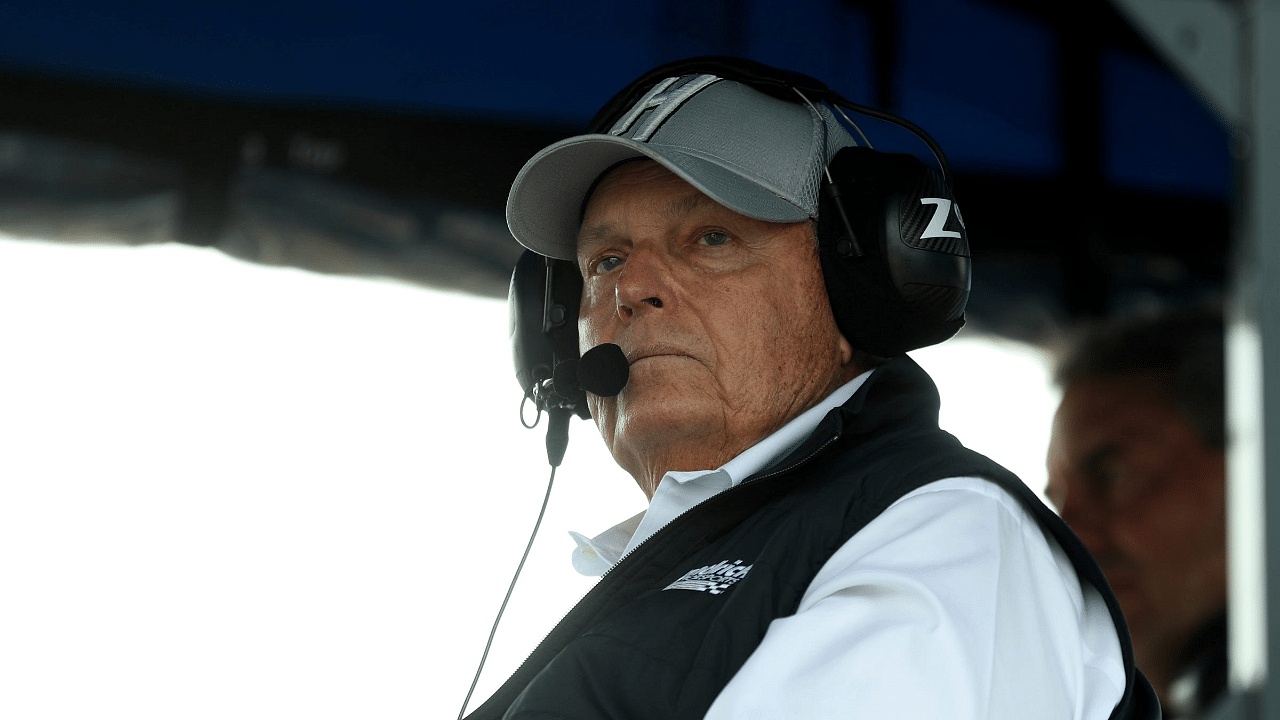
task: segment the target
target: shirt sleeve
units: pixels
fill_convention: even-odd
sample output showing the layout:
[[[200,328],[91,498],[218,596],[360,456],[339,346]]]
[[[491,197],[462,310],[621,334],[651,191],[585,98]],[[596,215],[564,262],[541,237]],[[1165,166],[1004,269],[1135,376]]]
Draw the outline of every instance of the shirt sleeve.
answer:
[[[773,620],[760,646],[720,694],[706,716],[710,720],[757,720],[791,718],[948,718],[952,720],[1106,719],[1122,695],[1125,679],[1116,630],[1097,590],[1081,584],[1064,552],[1011,495],[989,482],[974,477],[938,481],[903,497],[842,546],[817,573],[794,615]]]

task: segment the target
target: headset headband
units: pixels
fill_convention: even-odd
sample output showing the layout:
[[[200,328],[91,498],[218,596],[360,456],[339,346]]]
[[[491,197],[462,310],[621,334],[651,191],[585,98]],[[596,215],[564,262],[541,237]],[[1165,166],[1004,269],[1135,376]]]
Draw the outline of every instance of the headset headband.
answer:
[[[617,93],[601,107],[587,126],[587,132],[594,133],[605,132],[655,85],[667,78],[695,74],[708,74],[748,85],[759,91],[790,102],[799,102],[802,96],[812,102],[824,102],[897,125],[909,131],[927,145],[939,164],[944,179],[950,184],[952,176],[945,153],[934,139],[920,127],[901,117],[878,109],[849,101],[820,81],[802,73],[776,68],[749,59],[726,56],[703,56],[674,61],[650,70]]]

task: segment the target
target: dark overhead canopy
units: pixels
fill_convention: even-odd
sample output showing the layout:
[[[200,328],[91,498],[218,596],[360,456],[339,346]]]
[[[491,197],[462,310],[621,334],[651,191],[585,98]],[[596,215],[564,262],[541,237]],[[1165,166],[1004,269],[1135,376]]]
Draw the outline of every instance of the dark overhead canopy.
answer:
[[[713,0],[706,2],[484,2],[448,4],[255,2],[138,3],[119,9],[79,0],[26,3],[3,1],[0,40],[0,232],[50,238],[138,243],[170,241],[212,245],[241,258],[331,272],[384,275],[489,295],[502,295],[518,250],[501,217],[507,186],[523,162],[539,148],[582,127],[598,105],[634,76],[658,63],[690,55],[734,54],[815,75],[851,99],[896,111],[932,132],[950,157],[976,256],[971,321],[1004,334],[1032,338],[1053,322],[1151,303],[1185,303],[1220,291],[1228,249],[1231,165],[1225,128],[1106,2],[1052,3],[963,0]]]

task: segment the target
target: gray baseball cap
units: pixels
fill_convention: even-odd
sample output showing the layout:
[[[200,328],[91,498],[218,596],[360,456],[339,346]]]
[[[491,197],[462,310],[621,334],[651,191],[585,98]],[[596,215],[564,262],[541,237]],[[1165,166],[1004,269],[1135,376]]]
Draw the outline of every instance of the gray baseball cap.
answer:
[[[625,159],[652,158],[725,207],[752,218],[776,222],[797,222],[817,217],[823,170],[839,149],[856,144],[825,105],[811,105],[798,96],[795,102],[779,99],[738,82],[703,74],[669,78],[657,84],[622,116],[608,133],[569,137],[542,150],[526,163],[513,183],[505,212],[511,233],[522,245],[542,255],[572,261],[576,259],[576,241],[585,200],[600,175]]]

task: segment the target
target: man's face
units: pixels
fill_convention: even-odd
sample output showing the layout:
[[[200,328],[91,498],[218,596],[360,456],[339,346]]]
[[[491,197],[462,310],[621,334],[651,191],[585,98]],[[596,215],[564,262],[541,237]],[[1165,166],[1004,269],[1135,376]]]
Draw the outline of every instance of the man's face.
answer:
[[[1128,376],[1070,383],[1055,417],[1049,451],[1047,495],[1097,558],[1120,603],[1130,627],[1138,665],[1158,683],[1169,679],[1166,675],[1189,637],[1203,621],[1226,605],[1226,583],[1224,456],[1204,445],[1199,436],[1152,379]]]
[[[582,350],[607,342],[619,344],[630,362],[630,378],[622,393],[613,398],[588,397],[591,412],[614,457],[650,497],[665,471],[715,469],[814,404],[853,376],[850,346],[838,332],[829,305],[809,223],[779,224],[750,219],[719,205],[652,160],[621,165],[602,180],[589,201],[578,239],[578,264],[585,281],[579,325]]]

